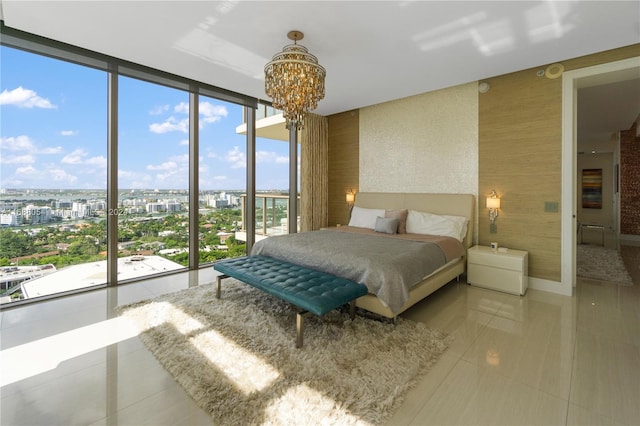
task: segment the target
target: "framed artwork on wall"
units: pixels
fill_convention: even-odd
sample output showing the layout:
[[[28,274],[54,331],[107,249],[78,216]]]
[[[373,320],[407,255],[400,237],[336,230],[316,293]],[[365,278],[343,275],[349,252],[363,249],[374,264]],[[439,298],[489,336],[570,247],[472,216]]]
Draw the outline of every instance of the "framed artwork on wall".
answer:
[[[602,169],[583,169],[582,174],[582,208],[598,209],[602,209]]]

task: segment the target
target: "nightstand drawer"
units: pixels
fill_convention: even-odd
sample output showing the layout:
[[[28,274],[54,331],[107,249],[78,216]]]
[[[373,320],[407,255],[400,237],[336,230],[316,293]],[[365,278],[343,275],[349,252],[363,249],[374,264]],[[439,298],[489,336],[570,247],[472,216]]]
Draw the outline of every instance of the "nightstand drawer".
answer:
[[[521,271],[526,267],[525,265],[528,253],[526,251],[511,249],[507,249],[507,251],[493,251],[490,247],[482,246],[473,246],[468,251],[468,263],[477,264],[499,268],[512,270]]]
[[[528,283],[524,281],[529,278],[518,271],[509,270],[474,264],[468,264],[468,282],[473,285],[514,294],[521,295],[525,293]]]
[[[490,252],[486,253],[474,252],[469,252],[468,261],[469,264],[476,264],[517,271],[521,271],[523,267],[523,258],[520,256],[510,256],[504,253],[496,253]]]

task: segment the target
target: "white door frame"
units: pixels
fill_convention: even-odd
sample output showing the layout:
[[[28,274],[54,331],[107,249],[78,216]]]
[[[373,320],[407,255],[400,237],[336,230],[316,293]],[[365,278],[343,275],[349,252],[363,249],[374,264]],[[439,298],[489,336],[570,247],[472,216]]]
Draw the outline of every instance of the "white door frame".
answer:
[[[581,88],[595,86],[633,78],[637,78],[640,67],[640,56],[619,61],[588,67],[566,72],[563,74],[562,95],[562,169],[561,174],[562,184],[561,203],[562,207],[561,226],[561,294],[572,295],[576,282],[576,268],[577,204],[576,172],[577,168],[577,133],[576,129],[577,115],[577,90]]]

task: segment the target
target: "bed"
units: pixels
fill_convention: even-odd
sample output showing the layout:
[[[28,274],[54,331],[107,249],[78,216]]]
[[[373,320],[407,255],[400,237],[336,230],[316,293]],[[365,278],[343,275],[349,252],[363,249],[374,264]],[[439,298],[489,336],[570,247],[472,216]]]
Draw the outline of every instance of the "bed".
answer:
[[[365,284],[370,292],[356,301],[356,306],[388,318],[394,318],[422,299],[465,272],[466,250],[472,243],[475,207],[473,194],[366,193],[357,194],[349,226],[274,237],[257,242],[252,249],[251,255],[264,255],[330,273]],[[399,211],[410,215],[405,221],[397,220]],[[440,232],[440,223],[447,223],[446,232]],[[456,223],[455,229],[448,234],[452,219]],[[431,229],[436,229],[436,235],[423,235]],[[399,223],[402,232],[396,235]],[[402,228],[406,224],[406,234]]]

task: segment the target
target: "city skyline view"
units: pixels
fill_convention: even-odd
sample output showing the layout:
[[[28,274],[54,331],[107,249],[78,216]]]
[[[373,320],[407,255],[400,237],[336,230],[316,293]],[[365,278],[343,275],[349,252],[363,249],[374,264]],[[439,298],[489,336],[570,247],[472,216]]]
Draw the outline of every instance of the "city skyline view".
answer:
[[[141,68],[111,58],[66,51],[64,47],[44,45],[34,48],[31,40],[27,45],[0,46],[0,242],[0,305],[94,286],[113,285],[169,272],[208,266],[219,259],[247,255],[245,224],[254,221],[256,236],[262,238],[287,232],[289,211],[289,142],[258,137],[251,144],[255,160],[255,204],[247,203],[247,136],[235,131],[243,126],[245,107],[254,101],[240,95],[234,97],[214,87]],[[261,104],[255,115],[262,117],[268,108]],[[194,113],[192,92],[197,94],[197,118]],[[194,160],[192,143],[198,143],[198,158]],[[299,167],[299,154],[293,165]]]
[[[0,189],[82,190],[106,188],[107,154],[107,76],[105,72],[2,46],[0,50],[1,67],[0,84]],[[188,188],[189,134],[188,93],[122,76],[119,80],[118,163],[118,187],[124,189],[146,189],[183,190]],[[236,134],[235,130],[243,121],[241,106],[202,96],[199,103],[200,115],[200,149],[199,170],[200,190],[246,190],[246,135]],[[288,190],[289,143],[258,138],[256,157],[256,182],[258,190]]]

